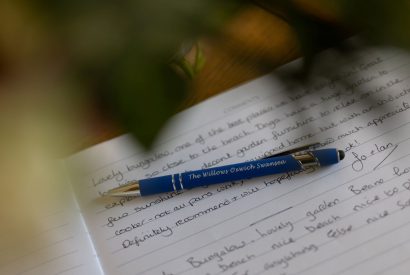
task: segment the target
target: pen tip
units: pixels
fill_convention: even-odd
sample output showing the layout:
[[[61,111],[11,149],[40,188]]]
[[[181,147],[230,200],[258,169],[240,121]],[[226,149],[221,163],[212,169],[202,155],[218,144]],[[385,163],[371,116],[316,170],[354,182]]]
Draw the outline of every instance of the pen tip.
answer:
[[[107,196],[139,196],[141,195],[140,190],[140,186],[138,181],[134,181],[130,182],[128,184],[122,185],[118,187],[107,191]]]
[[[345,158],[345,154],[344,151],[340,150],[338,150],[339,158],[339,160],[343,160]]]

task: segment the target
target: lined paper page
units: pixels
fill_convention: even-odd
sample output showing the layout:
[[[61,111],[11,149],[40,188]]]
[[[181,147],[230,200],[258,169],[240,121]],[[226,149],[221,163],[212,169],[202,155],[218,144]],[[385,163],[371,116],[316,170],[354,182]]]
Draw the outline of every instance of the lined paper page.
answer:
[[[324,64],[340,67],[338,73],[319,78],[309,87],[291,87],[280,82],[274,75],[268,75],[194,107],[176,116],[151,154],[147,155],[126,135],[92,148],[69,159],[70,166],[87,167],[81,176],[73,181],[78,200],[106,274],[376,274],[403,274],[410,266],[410,108],[409,56],[397,51],[368,49],[354,58],[334,58],[330,51]],[[265,155],[317,141],[326,147],[336,147],[346,152],[346,158],[339,164],[329,167],[235,182],[142,198],[101,198],[105,191],[131,180],[227,164],[260,158]],[[297,64],[289,64],[284,70]]]
[[[22,209],[15,212],[27,216],[27,221],[14,231],[5,230],[11,221],[3,219],[0,238],[0,274],[14,275],[56,275],[83,274],[98,275],[102,274],[97,258],[77,205],[75,203],[72,189],[68,183],[56,181],[51,183],[46,182],[41,186],[37,185],[33,193],[35,204],[28,202],[22,202]]]

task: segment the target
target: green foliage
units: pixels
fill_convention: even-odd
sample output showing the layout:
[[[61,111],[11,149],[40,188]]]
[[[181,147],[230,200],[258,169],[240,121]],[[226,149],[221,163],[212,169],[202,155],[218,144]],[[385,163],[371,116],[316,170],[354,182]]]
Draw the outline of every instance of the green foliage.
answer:
[[[35,2],[27,1],[26,5],[35,10],[44,23],[51,29],[67,58],[72,78],[78,82],[100,102],[104,102],[105,111],[118,118],[120,123],[146,146],[150,145],[163,124],[176,111],[186,94],[185,82],[169,64],[176,60],[191,78],[204,62],[200,51],[192,67],[182,58],[174,59],[182,44],[187,41],[195,41],[199,35],[215,31],[239,6],[240,1],[198,0],[171,1],[167,0],[82,1],[64,0],[56,1],[40,0]]]
[[[410,2],[406,0],[396,0],[392,1],[378,0],[364,0],[360,1],[350,0],[337,0],[343,22],[347,25],[361,32],[361,35],[369,39],[372,43],[394,45],[407,48],[410,48],[410,35],[407,33],[410,26],[410,19],[409,15],[410,9]]]
[[[204,65],[205,63],[205,57],[203,52],[201,48],[197,42],[194,47],[195,54],[193,62],[191,62],[184,56],[185,50],[183,53],[179,54],[173,58],[173,64],[175,64],[184,74],[186,76],[190,79],[193,79],[200,71]]]
[[[36,70],[44,69],[44,75],[48,76],[53,67],[62,83],[72,83],[59,90],[73,94],[88,93],[84,98],[103,103],[105,113],[116,118],[125,128],[136,136],[144,145],[149,146],[164,123],[175,112],[186,95],[186,80],[194,77],[203,65],[205,58],[201,50],[196,48],[196,56],[192,65],[179,53],[182,44],[194,41],[199,37],[217,30],[222,23],[248,2],[237,0],[124,0],[120,1],[100,0],[4,0],[0,5],[0,67],[0,78],[19,62],[22,67],[34,64]],[[335,45],[349,34],[358,31],[372,42],[410,47],[410,37],[407,32],[410,22],[408,1],[354,0],[313,1],[324,7],[330,7],[336,15],[337,21],[329,21],[306,11],[300,1],[280,0],[253,0],[258,4],[288,21],[298,35],[307,70],[314,61],[315,53],[324,48]],[[189,78],[180,77],[171,63],[176,64]],[[79,89],[73,90],[73,85]]]

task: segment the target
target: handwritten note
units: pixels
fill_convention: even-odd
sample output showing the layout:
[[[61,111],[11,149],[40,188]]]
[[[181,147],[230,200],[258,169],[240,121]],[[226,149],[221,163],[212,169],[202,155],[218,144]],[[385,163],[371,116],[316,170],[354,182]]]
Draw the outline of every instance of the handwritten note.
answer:
[[[290,87],[270,74],[203,103],[177,115],[151,154],[147,155],[126,135],[89,149],[69,159],[70,167],[83,168],[82,174],[72,181],[82,211],[103,269],[106,274],[340,274],[401,274],[410,267],[410,57],[399,51],[368,49],[354,60],[340,59],[329,64],[341,67],[337,72],[317,79],[311,85],[303,87]],[[346,158],[340,164],[330,167],[289,173],[195,189],[183,192],[175,192],[142,198],[103,198],[104,193],[109,189],[136,179],[256,159],[284,150],[316,141],[327,147],[336,147],[346,152]],[[291,63],[284,70],[296,65]]]

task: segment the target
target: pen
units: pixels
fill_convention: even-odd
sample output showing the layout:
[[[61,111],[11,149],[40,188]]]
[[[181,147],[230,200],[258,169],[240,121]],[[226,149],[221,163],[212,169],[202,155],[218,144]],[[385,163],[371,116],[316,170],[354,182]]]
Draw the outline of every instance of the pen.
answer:
[[[157,194],[167,192],[182,190],[225,182],[247,179],[305,169],[309,167],[317,167],[335,164],[342,160],[345,155],[343,151],[334,148],[317,150],[311,149],[315,144],[302,147],[270,156],[262,159],[223,166],[168,175],[133,181],[125,185],[109,190],[106,195],[113,196],[144,196]]]

